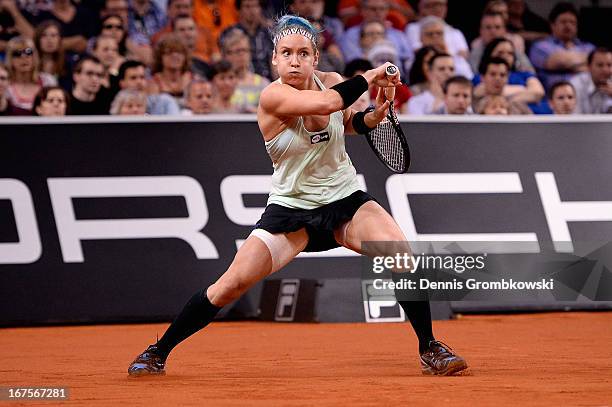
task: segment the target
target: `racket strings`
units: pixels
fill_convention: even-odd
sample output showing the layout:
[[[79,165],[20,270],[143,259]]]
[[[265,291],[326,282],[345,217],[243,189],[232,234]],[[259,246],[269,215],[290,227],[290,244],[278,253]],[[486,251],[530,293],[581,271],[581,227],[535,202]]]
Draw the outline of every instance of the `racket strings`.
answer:
[[[379,123],[375,129],[370,132],[370,135],[372,146],[381,158],[390,166],[395,170],[401,172],[405,170],[406,166],[406,161],[405,152],[401,142],[400,137],[397,133],[394,126],[388,118]]]

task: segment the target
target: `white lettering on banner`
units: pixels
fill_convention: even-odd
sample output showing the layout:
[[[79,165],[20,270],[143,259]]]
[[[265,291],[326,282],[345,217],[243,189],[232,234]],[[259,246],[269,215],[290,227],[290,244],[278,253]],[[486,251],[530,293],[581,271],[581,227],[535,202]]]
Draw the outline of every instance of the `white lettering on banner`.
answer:
[[[208,222],[209,214],[202,187],[195,179],[185,176],[144,176],[128,177],[48,178],[48,186],[64,262],[84,262],[81,241],[86,240],[109,239],[177,238],[189,243],[198,259],[218,259],[219,253],[210,238],[200,232]],[[408,194],[434,194],[523,193],[518,172],[503,173],[429,173],[392,175],[387,179],[386,188],[391,213],[410,241],[526,242],[527,246],[521,246],[521,252],[539,252],[536,233],[481,233],[421,234],[417,232],[408,198]],[[554,174],[550,172],[537,172],[535,177],[551,237],[557,252],[573,252],[573,246],[568,222],[612,221],[612,201],[561,201]],[[158,196],[179,196],[185,199],[188,214],[186,218],[120,219],[100,219],[76,220],[72,198],[139,197],[154,197]],[[32,197],[28,188],[21,180],[0,178],[0,199],[9,199],[12,204],[19,242],[0,243],[0,264],[26,264],[35,262],[42,256],[42,246]],[[224,210],[231,221],[241,225],[254,225],[266,208],[245,208],[242,194],[268,194],[272,178],[268,175],[235,175],[224,178],[220,187]],[[297,257],[338,257],[359,256],[346,248],[337,248],[326,252],[302,253]],[[492,245],[487,247],[487,253],[504,253],[508,245]],[[363,175],[357,175],[364,191],[365,181]],[[236,247],[240,248],[244,240],[236,240]]]
[[[561,201],[554,174],[551,172],[537,172],[535,177],[551,236],[556,252],[573,252],[573,245],[568,223],[578,221],[584,222],[593,221],[612,221],[612,201],[577,201],[565,202]]]
[[[23,182],[15,179],[0,179],[0,199],[7,199],[11,201],[19,241],[15,243],[0,243],[0,264],[27,264],[36,262],[41,256],[42,252],[42,247],[32,197],[28,188]]]
[[[272,183],[270,175],[234,175],[226,177],[222,180],[220,190],[224,209],[229,219],[236,224],[246,226],[254,226],[260,218],[266,207],[245,207],[242,196],[245,194],[269,194],[271,189]],[[314,257],[358,257],[359,254],[343,247],[339,247],[325,252],[305,252],[298,254],[297,258]],[[363,191],[367,191],[365,179],[361,173],[357,175],[359,184]],[[245,239],[238,239],[235,241],[237,250],[244,244]]]
[[[421,234],[417,232],[407,194],[465,194],[522,193],[523,189],[518,172],[509,172],[507,173],[444,173],[400,174],[393,175],[388,178],[386,184],[386,190],[392,214],[409,241],[436,241],[511,242],[535,242],[532,251],[539,251],[536,233],[464,233],[442,234]],[[449,216],[456,216],[460,214],[449,214]],[[499,247],[502,252],[503,247]]]
[[[207,223],[209,214],[202,187],[195,179],[185,176],[144,176],[142,177],[98,177],[76,178],[49,178],[48,182],[50,197],[54,212],[62,254],[66,263],[84,262],[81,240],[114,239],[163,238],[176,238],[184,240],[192,247],[198,259],[219,259],[218,251],[210,239],[200,232]],[[186,218],[117,219],[76,220],[72,198],[141,197],[158,197],[160,196],[179,196],[185,199],[188,214]]]
[[[242,196],[245,194],[269,194],[272,184],[270,175],[233,175],[224,178],[221,183],[220,190],[223,206],[226,213],[229,219],[236,224],[246,226],[254,225],[260,218],[265,208],[259,207],[246,207]]]

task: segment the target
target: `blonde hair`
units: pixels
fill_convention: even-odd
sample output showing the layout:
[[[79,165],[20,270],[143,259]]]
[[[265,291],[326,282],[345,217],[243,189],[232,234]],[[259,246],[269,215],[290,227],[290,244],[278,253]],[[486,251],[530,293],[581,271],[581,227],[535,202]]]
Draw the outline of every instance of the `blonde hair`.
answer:
[[[31,48],[33,52],[32,57],[33,58],[32,69],[30,80],[33,83],[37,83],[39,79],[39,57],[34,42],[29,38],[22,36],[18,36],[9,40],[7,44],[5,53],[6,57],[6,64],[11,81],[15,79],[15,72],[12,65],[13,61],[13,51],[20,49]]]
[[[498,101],[503,101],[505,104],[507,109],[510,110],[510,104],[507,98],[501,95],[488,95],[483,97],[480,101],[477,102],[474,110],[478,114],[483,115],[488,107],[494,103]]]
[[[115,97],[111,105],[110,112],[111,115],[119,115],[121,111],[122,107],[127,101],[132,100],[138,100],[142,101],[145,106],[147,105],[147,96],[144,92],[135,90],[125,89],[119,92]]]

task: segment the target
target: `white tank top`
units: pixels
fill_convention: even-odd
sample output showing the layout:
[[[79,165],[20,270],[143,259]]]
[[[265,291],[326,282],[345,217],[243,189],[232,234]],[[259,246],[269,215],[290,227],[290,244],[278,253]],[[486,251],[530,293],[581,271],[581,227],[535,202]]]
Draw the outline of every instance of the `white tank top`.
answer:
[[[342,110],[331,114],[326,128],[316,132],[310,132],[304,126],[303,117],[299,117],[293,126],[286,129],[264,144],[273,163],[274,171],[272,178],[272,188],[267,203],[298,209],[313,209],[344,198],[360,189],[355,169],[345,149],[345,140]],[[313,78],[321,90],[326,88],[314,73]]]

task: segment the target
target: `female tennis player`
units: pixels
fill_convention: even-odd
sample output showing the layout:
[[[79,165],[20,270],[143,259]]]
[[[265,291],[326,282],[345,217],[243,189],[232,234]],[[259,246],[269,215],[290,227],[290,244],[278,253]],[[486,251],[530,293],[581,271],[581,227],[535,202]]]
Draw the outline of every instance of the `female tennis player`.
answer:
[[[361,243],[365,241],[407,241],[393,218],[368,194],[360,190],[355,170],[345,150],[344,133],[366,133],[384,119],[390,105],[385,96],[400,84],[399,73],[389,76],[386,71],[388,63],[345,81],[338,74],[315,71],[319,55],[317,48],[318,33],[308,21],[298,17],[287,15],[279,19],[274,30],[274,50],[272,63],[277,69],[280,78],[262,91],[258,111],[258,123],[274,168],[272,188],[265,211],[227,270],[214,284],[194,295],[157,343],[150,346],[131,363],[127,373],[135,376],[165,373],[165,362],[172,349],[181,342],[210,323],[221,308],[237,299],[256,283],[283,267],[302,251],[324,251],[341,245],[361,253]],[[468,365],[447,346],[433,338],[429,301],[400,301],[418,337],[423,374],[446,375],[457,373]],[[375,109],[366,113],[353,111],[349,108],[372,85],[379,86]]]

